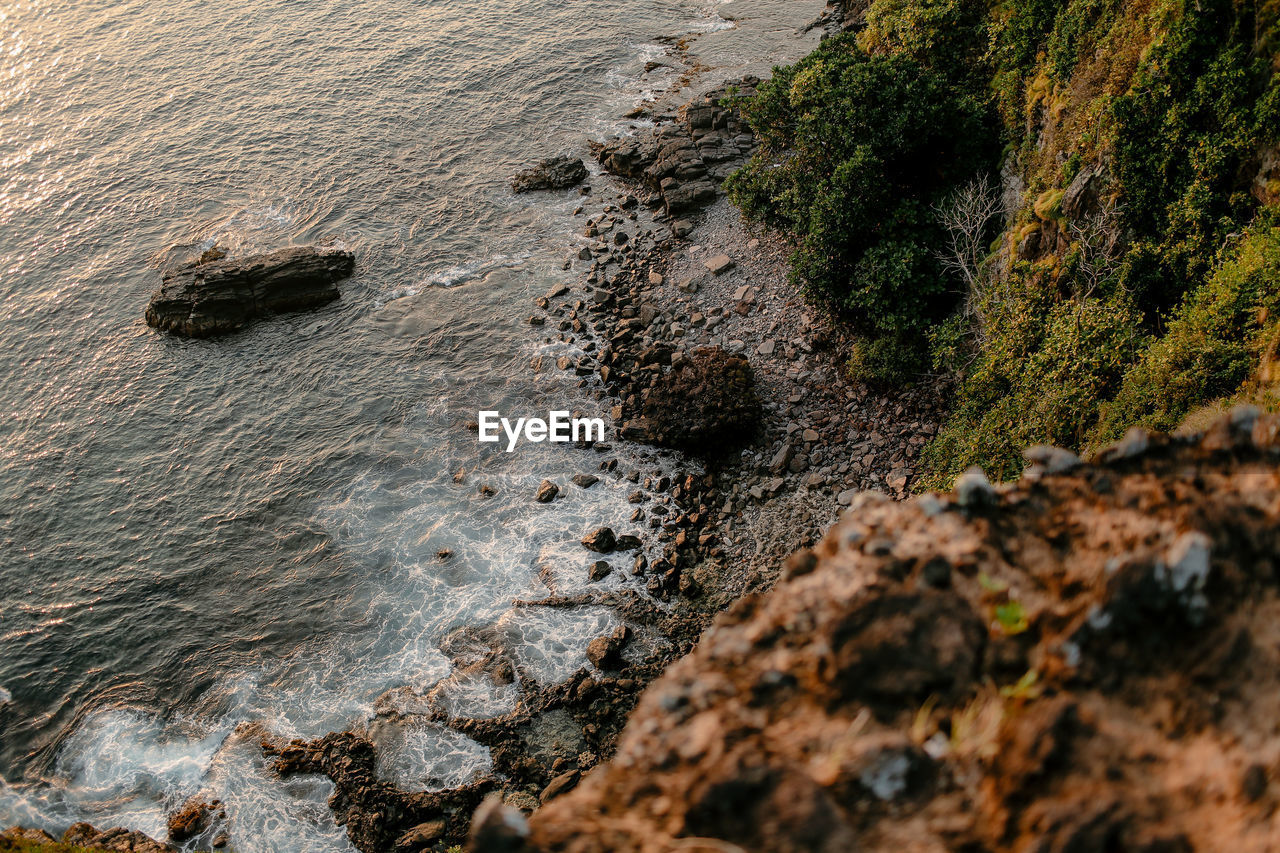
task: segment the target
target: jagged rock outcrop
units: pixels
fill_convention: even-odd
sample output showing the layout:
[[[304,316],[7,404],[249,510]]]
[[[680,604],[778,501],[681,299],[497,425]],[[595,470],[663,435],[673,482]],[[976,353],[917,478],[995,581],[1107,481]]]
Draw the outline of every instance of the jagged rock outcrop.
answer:
[[[747,77],[730,87],[711,91],[686,105],[678,116],[656,117],[654,128],[633,136],[618,137],[594,147],[594,153],[604,168],[612,174],[639,182],[652,191],[651,206],[663,208],[668,217],[680,217],[715,200],[720,182],[730,175],[752,150],[755,141],[750,129],[735,109],[721,104],[731,90],[742,97],[752,94],[760,79]]]
[[[495,783],[485,781],[438,793],[405,791],[377,776],[377,750],[369,740],[356,733],[340,731],[311,742],[298,740],[282,747],[263,742],[263,753],[274,758],[273,768],[283,776],[318,773],[326,775],[334,784],[335,790],[328,803],[337,823],[345,827],[352,844],[363,853],[380,853],[385,850],[407,853],[430,849],[444,837],[461,837],[466,831],[470,816]]]
[[[512,179],[512,189],[516,194],[533,191],[566,189],[581,183],[588,175],[588,170],[579,158],[567,154],[542,160],[537,164],[516,174]]]
[[[1087,465],[1065,451],[1034,447],[1027,476],[1014,486],[994,487],[976,470],[950,495],[924,495],[903,504],[865,493],[815,549],[793,555],[773,592],[740,601],[641,698],[612,758],[535,812],[526,828],[503,839],[504,849],[551,851],[769,850],[780,851],[911,850],[915,851],[1270,850],[1280,834],[1280,740],[1274,717],[1280,702],[1280,418],[1241,410],[1202,437],[1174,439],[1137,432]]]
[[[0,850],[36,851],[46,849],[53,853],[60,851],[81,850],[111,851],[115,853],[173,853],[175,848],[157,841],[142,833],[117,827],[100,832],[88,823],[76,823],[67,830],[60,841],[42,830],[13,827],[0,833]]]
[[[245,258],[199,261],[165,273],[161,287],[154,292],[145,313],[146,322],[157,329],[191,337],[208,337],[236,331],[255,318],[314,307],[339,298],[338,281],[353,274],[354,254],[344,250],[306,246],[296,246]]]
[[[220,800],[207,801],[198,795],[189,799],[178,809],[170,813],[167,820],[168,839],[181,845],[205,835],[209,835],[215,849],[224,846],[228,839],[225,833],[220,832],[215,835],[212,830],[225,824],[228,816]]]

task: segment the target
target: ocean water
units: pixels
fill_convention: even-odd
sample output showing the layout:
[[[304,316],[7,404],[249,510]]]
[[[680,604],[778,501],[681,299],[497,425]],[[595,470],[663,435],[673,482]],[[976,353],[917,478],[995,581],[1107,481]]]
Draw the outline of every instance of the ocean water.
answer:
[[[607,608],[543,611],[511,602],[546,595],[544,568],[569,590],[584,586],[587,559],[576,538],[600,523],[629,531],[626,489],[608,480],[546,506],[531,501],[538,481],[596,469],[600,455],[573,447],[524,444],[512,455],[479,444],[467,425],[481,407],[523,414],[598,406],[567,377],[528,371],[530,356],[561,353],[526,324],[531,298],[563,280],[577,193],[511,196],[506,178],[529,162],[608,132],[625,110],[676,72],[643,68],[665,51],[657,37],[732,29],[716,0],[532,0],[522,3],[487,0],[22,0],[0,3],[0,658],[0,827],[21,822],[58,832],[77,819],[164,835],[165,812],[195,793],[225,800],[235,850],[350,850],[325,807],[326,781],[272,777],[244,724],[289,737],[312,737],[369,721],[379,697],[398,688],[415,696],[440,683],[458,714],[501,714],[518,696],[454,676],[438,642],[458,625],[498,625],[536,678],[553,683],[585,664],[585,643],[618,622]],[[140,315],[162,267],[218,244],[237,254],[314,241],[346,246],[359,260],[340,301],[316,311],[271,319],[225,339],[188,342],[147,329]],[[384,734],[383,774],[411,788],[452,786],[486,771],[487,750],[455,733],[423,725]],[[658,466],[638,449],[619,448],[626,466]],[[768,53],[761,45],[727,43],[744,55]],[[606,585],[632,582],[616,571]]]

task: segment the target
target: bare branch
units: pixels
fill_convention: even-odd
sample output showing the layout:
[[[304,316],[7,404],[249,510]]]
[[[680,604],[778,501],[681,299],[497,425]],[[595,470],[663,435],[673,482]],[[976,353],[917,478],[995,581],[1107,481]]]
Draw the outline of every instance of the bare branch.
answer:
[[[980,328],[986,325],[983,307],[984,263],[987,256],[987,237],[989,225],[1003,210],[999,186],[985,174],[960,188],[943,203],[934,206],[934,212],[947,235],[946,243],[937,253],[938,259],[945,269],[958,277],[965,285],[965,313],[978,319]]]
[[[1068,233],[1077,247],[1078,257],[1076,268],[1082,287],[1079,296],[1086,297],[1091,295],[1099,284],[1114,273],[1121,210],[1113,200],[1107,200],[1097,212],[1072,221],[1068,226]]]

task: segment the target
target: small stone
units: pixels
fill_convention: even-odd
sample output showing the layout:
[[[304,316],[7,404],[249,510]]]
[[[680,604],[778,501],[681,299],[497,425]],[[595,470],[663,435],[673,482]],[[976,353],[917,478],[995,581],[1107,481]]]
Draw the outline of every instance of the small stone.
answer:
[[[620,653],[630,635],[630,631],[625,625],[621,625],[609,635],[594,638],[588,645],[586,653],[589,661],[599,669],[616,669],[622,663]]]
[[[839,493],[837,497],[838,504],[842,506],[849,506],[853,503],[854,499],[860,492],[856,489],[847,489]]]
[[[548,480],[544,480],[539,486],[536,495],[536,500],[541,503],[548,503],[554,500],[559,493],[559,487],[554,483]]]
[[[405,832],[395,844],[396,849],[424,849],[430,846],[444,835],[446,827],[444,820],[434,820],[419,824]]]
[[[771,356],[775,351],[776,345],[776,341],[772,339],[768,339],[760,344],[757,349],[757,354],[764,356]]]
[[[610,527],[601,527],[586,535],[580,543],[589,550],[599,553],[611,553],[617,546],[617,538]]]
[[[648,276],[649,283],[654,286],[659,286],[663,284],[665,279],[663,275],[655,271],[651,271]]]
[[[817,442],[820,437],[816,430],[809,428],[803,430],[802,439],[806,442]]]
[[[544,804],[559,795],[573,789],[577,784],[580,778],[580,772],[574,769],[557,776],[543,789],[538,798],[540,803]]]
[[[612,573],[612,566],[606,561],[600,560],[594,562],[589,569],[588,575],[591,582],[597,582],[602,580]]]
[[[572,482],[581,488],[585,489],[589,488],[599,482],[599,477],[589,474],[580,474],[572,476]]]
[[[730,270],[735,266],[735,262],[726,254],[719,254],[704,261],[704,265],[710,273],[718,276]]]

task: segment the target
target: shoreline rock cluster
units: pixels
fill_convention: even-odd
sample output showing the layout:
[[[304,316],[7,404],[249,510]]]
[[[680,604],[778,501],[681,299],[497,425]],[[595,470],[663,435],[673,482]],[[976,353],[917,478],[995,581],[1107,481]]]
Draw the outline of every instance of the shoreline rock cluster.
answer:
[[[760,82],[758,78],[746,77],[734,84],[707,92],[675,112],[653,115],[654,126],[633,136],[618,137],[592,146],[593,152],[603,167],[614,176],[639,182],[650,192],[645,204],[666,214],[676,236],[685,236],[694,226],[686,217],[716,199],[719,186],[755,148],[754,136],[737,111],[723,103],[728,97],[749,97]]]
[[[72,825],[59,839],[42,830],[28,829],[18,826],[0,832],[0,851],[15,849],[21,851],[31,849],[40,850],[45,849],[71,852],[81,850],[106,851],[113,853],[174,853],[175,848],[151,838],[143,833],[118,827],[101,831],[84,821]]]

